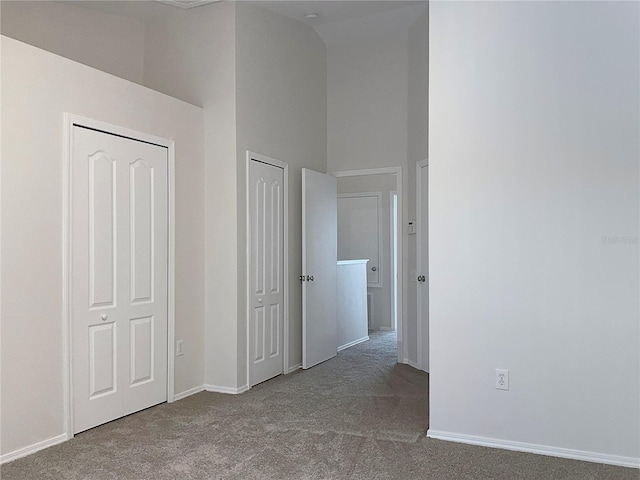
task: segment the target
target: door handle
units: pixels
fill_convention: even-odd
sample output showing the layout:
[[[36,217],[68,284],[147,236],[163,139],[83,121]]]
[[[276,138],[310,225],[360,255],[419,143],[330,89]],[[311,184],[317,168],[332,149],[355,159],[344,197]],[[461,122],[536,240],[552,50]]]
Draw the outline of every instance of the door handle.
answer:
[[[418,276],[417,280],[419,281],[417,282],[425,282],[426,280],[426,279],[425,275],[420,275],[422,276]]]
[[[374,272],[378,271],[377,270],[377,266],[376,268],[375,266],[370,269]]]
[[[108,317],[107,314],[102,314],[101,317],[102,320],[105,321],[109,318]]]
[[[305,277],[304,275],[300,275],[299,278],[299,280],[303,282],[305,281]]]
[[[311,276],[307,275],[306,277],[306,281],[310,281],[313,282],[314,280],[314,276]]]

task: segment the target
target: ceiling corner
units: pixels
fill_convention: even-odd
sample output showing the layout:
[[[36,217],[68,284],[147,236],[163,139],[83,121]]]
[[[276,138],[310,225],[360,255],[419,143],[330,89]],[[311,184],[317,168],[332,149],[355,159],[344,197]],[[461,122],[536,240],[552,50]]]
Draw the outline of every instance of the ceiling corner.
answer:
[[[184,9],[188,9],[197,7],[221,1],[222,0],[154,0],[158,2]]]

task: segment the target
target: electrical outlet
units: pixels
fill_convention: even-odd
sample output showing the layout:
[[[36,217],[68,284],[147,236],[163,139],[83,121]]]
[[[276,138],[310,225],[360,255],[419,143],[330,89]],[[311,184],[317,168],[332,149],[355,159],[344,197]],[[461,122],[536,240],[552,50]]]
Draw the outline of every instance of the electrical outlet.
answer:
[[[176,345],[176,356],[182,356],[184,353],[184,349],[183,340],[177,340]]]
[[[509,390],[509,371],[505,369],[495,369],[495,388],[499,390]]]

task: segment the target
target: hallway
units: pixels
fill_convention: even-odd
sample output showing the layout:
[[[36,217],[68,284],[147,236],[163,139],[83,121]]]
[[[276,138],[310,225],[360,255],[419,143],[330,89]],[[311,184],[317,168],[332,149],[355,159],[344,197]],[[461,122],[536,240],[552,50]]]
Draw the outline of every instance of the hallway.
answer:
[[[45,479],[317,479],[494,479],[633,479],[635,470],[425,439],[428,415],[427,401],[428,375],[409,366],[396,364],[396,332],[372,333],[371,340],[340,352],[337,357],[311,369],[276,378],[237,396],[202,392],[172,404],[163,404],[82,433],[72,440],[2,466],[2,480]]]

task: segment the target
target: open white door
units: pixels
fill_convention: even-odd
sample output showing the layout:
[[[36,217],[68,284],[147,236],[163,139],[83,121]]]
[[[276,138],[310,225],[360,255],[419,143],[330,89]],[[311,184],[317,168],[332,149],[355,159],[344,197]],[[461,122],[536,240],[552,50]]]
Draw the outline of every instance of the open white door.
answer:
[[[417,163],[417,204],[418,222],[417,255],[417,303],[418,363],[419,369],[429,372],[429,314],[428,237],[428,164],[425,160]]]
[[[335,177],[302,168],[302,263],[303,319],[303,368],[306,369],[336,356],[338,343],[337,335],[336,286],[337,264],[337,182]]]

